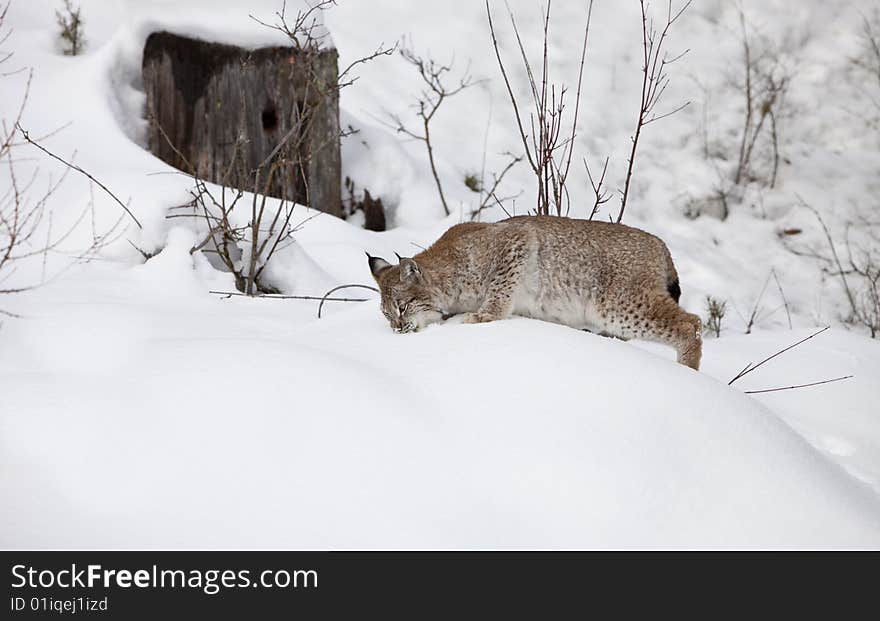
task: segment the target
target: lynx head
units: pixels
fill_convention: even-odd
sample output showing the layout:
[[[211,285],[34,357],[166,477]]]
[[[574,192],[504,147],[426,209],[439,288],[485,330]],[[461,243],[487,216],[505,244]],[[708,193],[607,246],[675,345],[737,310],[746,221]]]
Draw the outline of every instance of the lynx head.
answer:
[[[436,307],[430,286],[429,277],[414,259],[399,257],[399,265],[395,266],[378,257],[372,257],[368,254],[368,260],[371,271],[380,288],[381,298],[381,309],[394,331],[400,333],[415,332],[429,324],[440,321],[444,314]]]

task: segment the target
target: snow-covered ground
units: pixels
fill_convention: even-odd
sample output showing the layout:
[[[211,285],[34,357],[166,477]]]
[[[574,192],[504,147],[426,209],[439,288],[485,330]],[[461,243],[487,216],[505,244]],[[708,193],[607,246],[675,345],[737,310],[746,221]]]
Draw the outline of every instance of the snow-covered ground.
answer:
[[[840,322],[847,304],[838,280],[822,275],[816,261],[787,251],[778,232],[801,227],[798,244],[818,246],[824,238],[811,213],[798,206],[799,195],[817,207],[835,232],[859,215],[877,214],[880,135],[865,130],[842,101],[826,101],[829,85],[851,103],[859,90],[847,80],[864,2],[745,2],[754,28],[772,38],[799,33],[791,51],[798,68],[778,185],[773,191],[751,189],[726,220],[684,217],[689,200],[707,196],[718,175],[702,156],[703,85],[716,95],[706,109],[713,141],[728,140],[739,105],[725,86],[738,49],[736,12],[726,2],[698,1],[672,31],[671,46],[692,51],[674,66],[665,102],[695,101],[685,111],[647,127],[638,158],[632,202],[626,220],[666,239],[680,271],[685,308],[703,314],[706,294],[729,300],[722,338],[707,338],[700,374],[675,364],[673,351],[651,344],[622,342],[524,318],[472,327],[451,323],[406,336],[391,333],[375,302],[327,305],[320,321],[313,301],[224,298],[208,292],[234,290],[233,279],[190,252],[198,234],[166,211],[185,200],[190,182],[144,150],[139,56],[147,33],[158,26],[254,46],[274,39],[246,15],[271,18],[276,2],[83,0],[88,52],[74,59],[58,54],[52,3],[16,1],[8,14],[15,65],[35,68],[23,124],[35,137],[65,126],[44,142],[95,175],[129,203],[145,228],[130,227],[93,262],[73,265],[62,252],[21,265],[9,283],[49,282],[27,293],[0,297],[0,309],[22,316],[3,319],[0,334],[0,547],[248,547],[283,548],[880,547],[880,343]],[[342,65],[406,34],[416,48],[455,62],[484,81],[445,103],[434,132],[441,176],[454,213],[444,219],[420,143],[404,141],[381,123],[387,112],[408,115],[419,85],[415,71],[397,56],[365,65],[341,99],[343,122],[361,130],[343,143],[344,173],[388,203],[394,229],[378,234],[298,206],[294,220],[305,223],[272,267],[271,277],[287,294],[320,295],[338,283],[371,283],[363,251],[388,257],[416,252],[474,209],[476,199],[462,179],[483,166],[497,169],[518,140],[493,55],[482,4],[344,0],[326,16]],[[578,145],[594,169],[609,154],[611,187],[621,184],[638,95],[638,3],[598,2],[594,11]],[[553,6],[552,57],[560,77],[576,72],[583,3],[558,2]],[[71,174],[52,197],[53,227],[75,218],[90,199],[89,181]],[[747,362],[759,360],[829,324],[829,330],[728,387],[727,383]],[[1,77],[0,118],[14,118],[27,74]],[[789,304],[792,328],[773,281],[764,296],[761,322],[746,336],[744,323],[773,267]],[[107,229],[119,217],[119,205],[95,189],[95,230]],[[585,174],[572,174],[573,216],[585,217],[591,192]],[[525,165],[507,177],[505,194],[525,189],[516,209],[525,213],[532,191]],[[847,381],[799,390],[745,396],[742,391],[784,386],[846,375]],[[538,3],[511,1],[524,32],[537,33]],[[40,184],[63,169],[27,149],[20,170],[40,164]],[[523,86],[500,3],[494,3],[515,82]],[[74,252],[92,237],[91,215],[62,248]],[[126,241],[158,254],[146,262]],[[9,186],[8,170],[1,171],[0,191]]]

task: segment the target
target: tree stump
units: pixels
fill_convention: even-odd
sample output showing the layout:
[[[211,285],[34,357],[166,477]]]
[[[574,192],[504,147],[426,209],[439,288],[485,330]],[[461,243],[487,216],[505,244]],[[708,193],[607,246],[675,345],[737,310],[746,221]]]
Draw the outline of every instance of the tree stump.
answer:
[[[151,152],[174,167],[210,182],[253,192],[255,170],[287,136],[287,141],[271,161],[278,166],[270,176],[268,167],[262,171],[259,192],[303,204],[338,216],[342,215],[341,196],[337,53],[335,49],[298,51],[292,47],[270,47],[253,50],[189,38],[165,32],[151,33],[145,45],[142,67],[149,122],[148,142]]]

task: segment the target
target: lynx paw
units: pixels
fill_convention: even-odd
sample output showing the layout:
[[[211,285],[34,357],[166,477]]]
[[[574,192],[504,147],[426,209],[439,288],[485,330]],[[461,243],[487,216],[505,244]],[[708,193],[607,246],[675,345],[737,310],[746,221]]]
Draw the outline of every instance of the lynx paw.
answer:
[[[490,315],[483,313],[475,312],[470,312],[462,314],[462,323],[470,324],[490,322],[496,319]]]

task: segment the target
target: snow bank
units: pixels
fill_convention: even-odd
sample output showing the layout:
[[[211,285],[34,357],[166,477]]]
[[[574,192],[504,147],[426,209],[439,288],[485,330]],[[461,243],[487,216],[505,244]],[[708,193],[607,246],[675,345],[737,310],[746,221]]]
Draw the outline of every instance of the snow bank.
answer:
[[[15,510],[3,512],[0,545],[6,547],[589,548],[654,547],[880,547],[880,503],[874,491],[846,474],[765,407],[712,379],[626,344],[558,326],[522,319],[477,326],[441,325],[413,335],[393,335],[373,303],[335,309],[328,320],[309,319],[315,308],[268,301],[206,299],[203,283],[181,239],[129,277],[124,270],[106,267],[100,285],[76,277],[43,292],[42,317],[22,322],[4,336],[0,367],[4,389],[0,441],[0,488]]]

